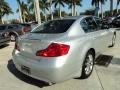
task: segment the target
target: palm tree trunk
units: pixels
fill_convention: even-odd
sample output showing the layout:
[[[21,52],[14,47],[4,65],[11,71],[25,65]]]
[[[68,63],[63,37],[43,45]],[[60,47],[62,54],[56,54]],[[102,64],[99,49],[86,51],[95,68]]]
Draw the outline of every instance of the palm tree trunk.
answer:
[[[52,9],[52,0],[50,0],[50,8],[51,20],[53,20],[53,16]]]
[[[47,21],[47,19],[46,10],[44,9],[45,21]]]
[[[77,3],[73,2],[73,15],[76,16],[76,4]]]
[[[45,13],[45,21],[47,21],[47,15]]]
[[[2,18],[0,18],[0,24],[2,24]]]
[[[102,19],[103,17],[103,7],[102,6],[103,6],[101,2],[101,17]]]
[[[61,5],[59,3],[59,13],[60,19],[62,17],[61,14]]]
[[[35,21],[37,21],[37,16],[36,7],[36,3],[34,1],[34,9],[35,17]]]
[[[41,18],[40,13],[39,0],[35,0],[36,6],[37,15],[38,19],[37,17],[38,20],[38,23],[41,24]]]
[[[19,14],[20,22],[23,23],[22,15],[21,10],[20,4],[19,6]]]
[[[96,10],[97,8],[96,12],[96,16],[99,16],[99,2],[95,4]]]
[[[25,18],[25,14],[23,17],[24,23],[26,22]]]
[[[4,21],[2,17],[1,16],[0,23],[3,24],[4,24]]]
[[[118,13],[118,3],[116,6],[116,13]]]
[[[71,3],[72,5],[71,10],[71,14],[73,17],[73,2]]]
[[[113,0],[110,0],[110,10],[112,16],[113,14]]]

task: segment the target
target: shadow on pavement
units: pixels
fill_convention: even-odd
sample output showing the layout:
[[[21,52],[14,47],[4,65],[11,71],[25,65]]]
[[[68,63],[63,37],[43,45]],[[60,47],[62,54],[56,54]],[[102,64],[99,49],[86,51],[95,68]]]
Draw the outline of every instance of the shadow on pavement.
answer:
[[[8,44],[6,44],[1,46],[0,45],[0,49],[2,49],[10,45]]]
[[[37,86],[41,88],[44,87],[49,86],[49,84],[39,80],[32,78],[28,76],[27,76],[16,69],[16,68],[12,60],[9,60],[8,63],[7,67],[10,72],[19,79],[23,81],[32,85],[33,85]]]
[[[113,56],[107,55],[101,55],[98,57],[97,58],[95,61],[95,64],[101,66],[108,67],[111,62],[113,58]]]

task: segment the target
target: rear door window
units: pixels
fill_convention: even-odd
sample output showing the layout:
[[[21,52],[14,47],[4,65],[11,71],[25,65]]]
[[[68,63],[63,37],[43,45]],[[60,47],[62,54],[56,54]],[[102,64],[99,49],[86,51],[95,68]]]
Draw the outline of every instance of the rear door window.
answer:
[[[86,33],[91,32],[97,31],[97,25],[95,21],[94,21],[92,17],[88,17],[84,19],[80,22],[83,29]]]
[[[67,31],[73,23],[75,20],[73,20],[67,19],[69,20],[65,19],[67,20],[57,20],[49,21],[41,25],[32,31],[30,32],[35,33],[42,33],[49,34],[52,33],[50,34],[59,33],[63,33]]]

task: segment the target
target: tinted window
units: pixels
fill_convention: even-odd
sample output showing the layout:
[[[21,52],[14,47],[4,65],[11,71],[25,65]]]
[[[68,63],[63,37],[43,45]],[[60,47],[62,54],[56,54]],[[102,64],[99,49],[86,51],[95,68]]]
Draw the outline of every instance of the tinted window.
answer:
[[[41,25],[32,31],[34,33],[62,33],[66,32],[73,23],[75,20],[52,20],[54,21],[49,21]]]
[[[28,27],[31,25],[29,24],[20,24],[20,25]]]
[[[11,26],[8,26],[8,29],[13,29],[15,27]]]
[[[0,26],[0,30],[5,30],[6,28],[6,26]]]
[[[97,25],[93,19],[92,17],[88,17],[86,18],[81,21],[81,25],[84,31],[87,32],[92,32],[97,30]]]

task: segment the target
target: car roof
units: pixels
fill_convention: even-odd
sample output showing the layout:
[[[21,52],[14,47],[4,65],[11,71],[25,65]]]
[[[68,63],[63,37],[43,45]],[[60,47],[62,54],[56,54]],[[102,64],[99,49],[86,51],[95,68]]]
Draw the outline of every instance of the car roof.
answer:
[[[63,19],[72,19],[76,20],[81,18],[90,16],[92,15],[81,15],[79,16],[71,16],[63,17]]]
[[[0,26],[7,26],[16,25],[20,25],[18,24],[0,24]]]

